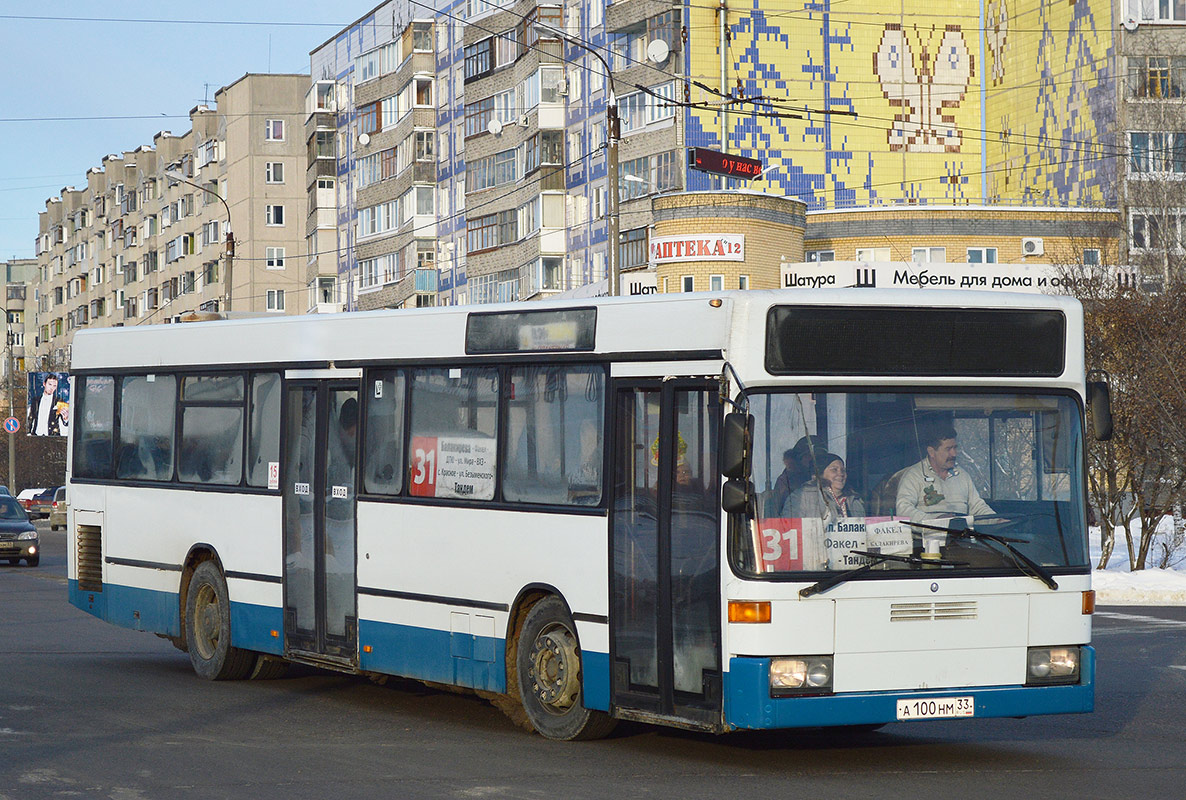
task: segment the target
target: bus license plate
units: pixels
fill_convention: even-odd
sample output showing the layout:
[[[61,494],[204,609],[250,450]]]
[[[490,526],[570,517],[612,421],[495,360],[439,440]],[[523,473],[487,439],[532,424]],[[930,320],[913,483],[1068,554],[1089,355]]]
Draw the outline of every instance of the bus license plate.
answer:
[[[960,697],[951,697],[920,699],[905,699],[897,701],[897,720],[904,721],[926,719],[969,717],[974,717],[974,699],[971,695]]]

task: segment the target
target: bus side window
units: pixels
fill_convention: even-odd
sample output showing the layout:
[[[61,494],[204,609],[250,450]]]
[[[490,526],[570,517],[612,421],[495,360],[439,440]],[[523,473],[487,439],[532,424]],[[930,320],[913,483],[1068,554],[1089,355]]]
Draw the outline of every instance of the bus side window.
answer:
[[[244,381],[241,375],[186,376],[182,381],[181,436],[178,463],[178,477],[180,481],[228,485],[237,485],[241,482],[243,470],[242,464],[244,421]]]
[[[147,480],[172,480],[176,400],[176,381],[172,375],[153,374],[144,376],[130,376],[120,379],[119,445],[117,455],[116,476],[120,478]]]
[[[111,376],[87,376],[78,382],[79,392],[77,399],[74,429],[75,439],[73,474],[78,477],[107,477],[111,471],[114,418],[115,379]]]
[[[363,462],[364,488],[366,492],[389,495],[399,495],[403,486],[402,453],[405,407],[405,376],[400,370],[371,370],[364,384],[366,409],[365,418]]]
[[[497,368],[468,368],[422,369],[412,372],[410,401],[411,431],[406,463],[409,477],[409,492],[412,496],[477,500],[493,500],[497,462],[497,432],[499,377]]]
[[[258,373],[252,376],[249,412],[247,482],[249,486],[268,487],[269,462],[279,463],[281,414],[280,407],[280,373]]]
[[[604,391],[604,371],[599,366],[514,368],[510,371],[511,391],[507,406],[507,451],[502,473],[504,499],[513,502],[590,505],[600,504],[602,494]]]

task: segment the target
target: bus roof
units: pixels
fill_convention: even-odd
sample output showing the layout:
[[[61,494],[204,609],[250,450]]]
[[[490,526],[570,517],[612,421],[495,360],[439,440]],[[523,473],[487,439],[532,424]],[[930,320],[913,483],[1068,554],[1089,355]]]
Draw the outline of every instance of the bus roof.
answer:
[[[596,340],[591,353],[652,360],[697,357],[707,359],[728,357],[730,333],[739,322],[750,339],[760,330],[755,325],[771,306],[785,304],[966,308],[1059,309],[1068,315],[1072,331],[1081,326],[1081,308],[1076,300],[1066,297],[998,292],[850,289],[782,289],[670,294],[627,298],[595,298],[276,317],[259,317],[177,324],[78,330],[72,344],[72,370],[265,364],[303,366],[391,360],[465,359],[467,322],[470,315],[586,308],[596,308]]]

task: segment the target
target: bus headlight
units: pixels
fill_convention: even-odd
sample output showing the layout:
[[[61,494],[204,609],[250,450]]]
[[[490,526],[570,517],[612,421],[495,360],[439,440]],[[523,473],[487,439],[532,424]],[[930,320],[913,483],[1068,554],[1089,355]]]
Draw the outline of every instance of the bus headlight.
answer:
[[[1071,684],[1079,682],[1080,654],[1079,646],[1066,646],[1064,647],[1037,647],[1028,649],[1027,676],[1027,684]]]
[[[831,693],[832,689],[833,660],[831,656],[772,658],[770,666],[770,690],[772,696]]]

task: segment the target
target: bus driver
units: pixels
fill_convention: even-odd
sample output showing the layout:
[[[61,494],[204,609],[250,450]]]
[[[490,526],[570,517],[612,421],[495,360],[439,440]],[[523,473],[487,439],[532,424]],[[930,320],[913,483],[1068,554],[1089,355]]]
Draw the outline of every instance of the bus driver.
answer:
[[[934,429],[922,443],[925,447],[926,457],[903,472],[899,480],[896,498],[896,516],[915,522],[945,517],[968,515],[979,516],[996,514],[981,497],[970,478],[955,465],[958,454],[957,433],[951,425]]]

